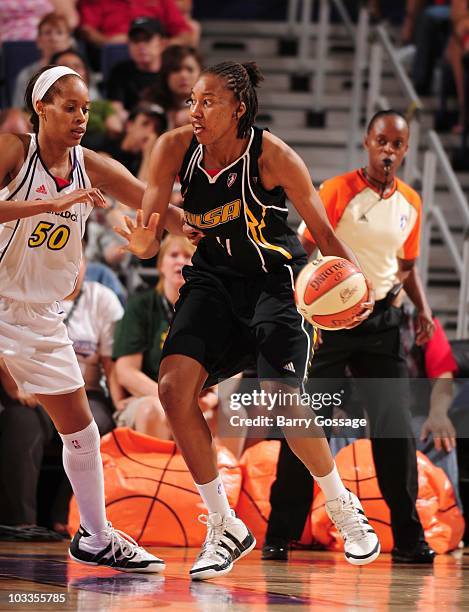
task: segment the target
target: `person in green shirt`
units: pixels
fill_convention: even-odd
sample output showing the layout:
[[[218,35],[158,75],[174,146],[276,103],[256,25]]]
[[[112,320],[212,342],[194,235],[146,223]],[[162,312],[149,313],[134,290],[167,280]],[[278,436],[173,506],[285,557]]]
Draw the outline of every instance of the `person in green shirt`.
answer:
[[[123,318],[116,325],[113,349],[113,357],[115,361],[114,376],[111,386],[111,391],[116,408],[115,419],[118,426],[131,428],[142,433],[164,439],[171,439],[171,432],[158,396],[158,372],[162,349],[173,314],[173,307],[179,295],[179,291],[184,282],[181,269],[190,263],[195,248],[186,237],[169,235],[163,241],[158,260],[159,281],[156,287],[134,294],[128,299]]]

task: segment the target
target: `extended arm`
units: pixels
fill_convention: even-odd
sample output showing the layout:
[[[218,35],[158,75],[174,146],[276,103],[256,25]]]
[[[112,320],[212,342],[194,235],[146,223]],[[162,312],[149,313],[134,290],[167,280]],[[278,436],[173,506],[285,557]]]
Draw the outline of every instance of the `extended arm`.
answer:
[[[448,417],[448,411],[451,405],[453,398],[453,376],[451,372],[445,372],[433,381],[433,386],[430,401],[430,409],[428,417],[423,424],[420,437],[424,441],[431,432],[432,434],[436,450],[444,450],[449,453],[456,445],[456,433],[453,425],[451,421]]]
[[[105,201],[98,189],[80,189],[52,200],[33,200],[29,201],[11,200],[0,200],[0,223],[29,217],[50,211],[59,212],[67,209],[75,203],[81,202],[88,203],[101,207],[106,207]],[[2,134],[0,138],[0,182],[2,186],[8,184],[19,172],[24,160],[24,142],[20,137],[10,134]]]
[[[192,129],[189,125],[162,135],[158,140],[153,150],[150,161],[150,167],[149,182],[144,195],[142,204],[143,214],[137,213],[136,225],[126,217],[127,231],[116,228],[117,232],[128,241],[127,249],[138,257],[144,259],[153,257],[158,251],[163,229],[167,224],[169,202],[175,180],[180,168],[192,135]],[[181,230],[182,212],[174,210],[170,213],[173,217],[173,223]]]
[[[107,156],[102,155],[86,149],[85,154],[85,160],[87,172],[92,184],[119,201],[133,209],[139,210],[142,206],[142,201],[145,191],[145,184],[130,173],[122,164]],[[177,207],[169,204],[164,226],[171,233],[180,235],[184,235],[182,230],[183,224],[183,211]],[[154,168],[150,168],[151,175]]]
[[[132,395],[136,397],[151,396],[157,395],[158,391],[158,384],[142,371],[143,355],[142,353],[123,356],[118,358],[115,364],[115,369],[117,381],[123,387]]]
[[[432,336],[435,328],[432,316],[432,312],[427,300],[417,266],[415,264],[417,260],[409,260],[399,259],[399,276],[403,283],[404,288],[407,294],[417,309],[416,336],[416,342],[419,346],[426,343]]]
[[[351,249],[337,237],[328,219],[326,212],[319,196],[312,183],[307,167],[301,158],[289,147],[280,141],[270,142],[266,153],[266,168],[268,175],[276,185],[282,185],[288,197],[306,224],[318,247],[323,255],[333,255],[345,258],[351,261],[359,267],[358,263]]]

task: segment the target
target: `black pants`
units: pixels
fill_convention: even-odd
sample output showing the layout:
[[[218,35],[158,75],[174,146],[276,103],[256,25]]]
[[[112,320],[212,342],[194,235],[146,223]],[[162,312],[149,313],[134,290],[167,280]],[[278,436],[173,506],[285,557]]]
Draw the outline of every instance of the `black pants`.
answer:
[[[72,490],[62,466],[62,443],[50,418],[42,407],[38,406],[33,408],[27,407],[9,397],[0,386],[0,403],[4,409],[0,413],[0,524],[10,525],[37,524],[37,498],[39,478],[45,453],[49,464],[53,462],[55,468],[63,474],[57,479],[59,483],[49,504],[50,523],[57,522],[67,523],[68,505]],[[112,410],[104,394],[92,391],[87,394],[91,409],[101,435],[113,429]]]
[[[416,50],[412,70],[413,81],[417,91],[421,95],[429,95],[431,91],[434,70],[443,53],[448,41],[451,28],[450,25],[450,15],[449,7],[440,6],[440,7],[431,6],[423,9],[417,20],[415,40]]]
[[[418,484],[415,441],[411,430],[408,396],[407,368],[401,350],[399,327],[401,312],[396,307],[386,308],[385,301],[377,302],[370,319],[356,329],[322,333],[323,342],[313,359],[308,386],[308,393],[329,390],[327,378],[343,379],[347,366],[355,377],[394,379],[386,381],[377,380],[375,385],[365,385],[366,409],[371,427],[372,447],[378,482],[384,498],[390,509],[395,546],[410,548],[425,536],[415,506],[418,490]],[[300,539],[313,497],[313,479],[307,469],[293,453],[283,438],[277,469],[277,477],[271,488],[270,500],[272,508],[265,541],[272,543],[278,540]],[[324,411],[324,417],[331,416]]]

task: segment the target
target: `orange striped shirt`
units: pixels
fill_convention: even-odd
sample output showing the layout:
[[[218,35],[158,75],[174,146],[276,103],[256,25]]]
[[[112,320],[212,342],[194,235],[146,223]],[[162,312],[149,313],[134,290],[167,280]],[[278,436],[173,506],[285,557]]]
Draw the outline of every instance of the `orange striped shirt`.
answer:
[[[345,242],[354,252],[366,276],[372,281],[377,299],[382,299],[396,282],[396,275],[399,269],[398,258],[412,260],[418,258],[420,235],[422,207],[420,196],[407,184],[396,178],[392,191],[381,199],[375,187],[368,182],[361,170],[354,171],[328,180],[321,185],[319,193],[326,210],[330,222],[339,238]],[[304,238],[314,243],[312,236],[303,223],[299,230]]]

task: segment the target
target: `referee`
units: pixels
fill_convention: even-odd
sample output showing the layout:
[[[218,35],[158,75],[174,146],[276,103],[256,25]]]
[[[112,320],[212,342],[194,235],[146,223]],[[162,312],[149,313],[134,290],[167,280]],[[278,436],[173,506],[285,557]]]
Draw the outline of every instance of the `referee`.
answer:
[[[423,530],[416,509],[418,485],[415,441],[411,430],[408,394],[408,374],[400,343],[401,310],[397,305],[402,286],[417,308],[417,344],[424,344],[434,332],[432,314],[426,299],[415,264],[419,251],[421,216],[421,199],[414,190],[395,176],[408,149],[409,125],[400,113],[390,110],[378,112],[369,123],[364,142],[368,155],[367,167],[327,180],[321,187],[320,194],[329,219],[337,234],[354,252],[366,277],[372,281],[377,301],[370,318],[354,329],[321,333],[321,343],[311,365],[308,392],[331,390],[331,379],[343,379],[347,367],[355,378],[377,379],[361,385],[369,420],[374,462],[381,492],[390,509],[394,542],[393,561],[399,563],[433,563],[434,553],[425,541]],[[289,541],[300,539],[313,498],[313,478],[282,439],[276,479],[272,486],[270,500],[272,508],[263,549],[263,559],[286,560]],[[303,226],[298,230],[305,249],[310,255],[316,246],[308,230]],[[325,407],[321,412],[325,417],[331,416]]]

